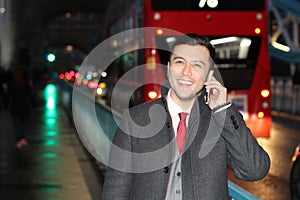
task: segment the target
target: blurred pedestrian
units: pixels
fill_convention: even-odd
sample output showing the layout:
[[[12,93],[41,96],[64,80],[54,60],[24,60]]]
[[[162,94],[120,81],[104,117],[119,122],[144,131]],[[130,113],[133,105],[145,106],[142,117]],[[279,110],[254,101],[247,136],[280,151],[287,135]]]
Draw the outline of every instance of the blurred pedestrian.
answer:
[[[12,83],[9,88],[10,98],[10,111],[14,120],[16,137],[17,141],[16,145],[17,149],[27,145],[28,143],[26,139],[26,135],[25,124],[26,120],[29,115],[30,111],[30,106],[35,106],[35,102],[32,93],[32,89],[29,83],[29,81],[25,70],[25,66],[23,64],[19,64],[13,71],[12,78]]]

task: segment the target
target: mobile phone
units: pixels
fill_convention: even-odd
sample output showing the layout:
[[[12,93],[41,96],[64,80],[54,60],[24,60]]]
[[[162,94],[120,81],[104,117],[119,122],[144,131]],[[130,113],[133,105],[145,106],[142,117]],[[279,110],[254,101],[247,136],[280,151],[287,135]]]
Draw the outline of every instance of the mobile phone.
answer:
[[[211,79],[213,75],[214,71],[215,70],[210,70],[207,76],[206,81],[212,80]],[[209,92],[210,92],[207,88],[206,91],[205,89],[206,93],[205,103],[208,104],[209,98]]]

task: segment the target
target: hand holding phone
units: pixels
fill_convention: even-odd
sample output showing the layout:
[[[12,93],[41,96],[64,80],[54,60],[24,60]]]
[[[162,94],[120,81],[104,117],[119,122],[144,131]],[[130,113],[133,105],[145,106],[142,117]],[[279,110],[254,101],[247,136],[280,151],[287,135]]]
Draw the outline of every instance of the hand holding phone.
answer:
[[[213,76],[214,70],[210,70],[207,76],[206,82],[207,81],[211,80],[212,76]],[[209,98],[209,92],[210,92],[207,88],[206,90],[206,96],[205,103],[208,104]]]

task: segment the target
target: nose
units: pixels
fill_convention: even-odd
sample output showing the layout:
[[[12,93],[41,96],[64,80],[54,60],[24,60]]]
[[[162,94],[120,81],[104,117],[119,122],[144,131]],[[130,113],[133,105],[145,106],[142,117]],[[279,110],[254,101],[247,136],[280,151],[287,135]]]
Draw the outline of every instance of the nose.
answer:
[[[188,75],[192,74],[193,65],[191,63],[188,63],[182,68],[182,72],[180,72],[184,75]]]

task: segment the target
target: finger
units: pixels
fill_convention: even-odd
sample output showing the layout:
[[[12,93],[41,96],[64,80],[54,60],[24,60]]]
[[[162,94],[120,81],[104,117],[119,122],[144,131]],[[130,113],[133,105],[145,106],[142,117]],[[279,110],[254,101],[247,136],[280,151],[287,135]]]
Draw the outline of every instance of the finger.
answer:
[[[205,87],[207,88],[205,89],[211,89],[216,88],[214,89],[222,90],[227,89],[225,87],[217,82],[210,82],[212,83],[207,83]]]
[[[212,85],[210,84],[222,85],[220,82],[213,77],[211,80],[207,81],[204,82],[204,85]]]

